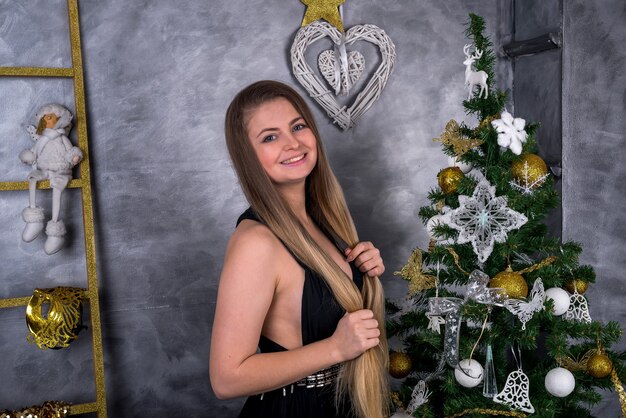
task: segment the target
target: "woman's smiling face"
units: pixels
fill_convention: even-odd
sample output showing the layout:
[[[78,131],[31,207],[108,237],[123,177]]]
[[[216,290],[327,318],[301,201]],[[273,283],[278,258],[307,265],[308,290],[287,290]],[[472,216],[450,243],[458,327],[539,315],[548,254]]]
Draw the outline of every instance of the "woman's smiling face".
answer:
[[[274,183],[278,185],[299,183],[304,181],[316,165],[317,157],[316,138],[304,119],[289,101],[284,98],[278,98],[264,103],[251,111],[247,123],[248,137],[263,168]]]

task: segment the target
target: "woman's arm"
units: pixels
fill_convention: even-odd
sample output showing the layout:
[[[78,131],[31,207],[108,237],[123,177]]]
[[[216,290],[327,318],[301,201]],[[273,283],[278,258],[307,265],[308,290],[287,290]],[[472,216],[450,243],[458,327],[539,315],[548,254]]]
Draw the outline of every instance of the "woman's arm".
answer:
[[[379,333],[378,324],[370,310],[361,310],[345,315],[339,323],[335,332],[330,338],[288,351],[272,353],[257,353],[257,346],[265,318],[279,284],[279,268],[276,264],[277,256],[285,248],[265,226],[258,224],[242,223],[233,235],[228,246],[220,282],[211,342],[210,366],[210,376],[213,389],[218,398],[228,398],[262,393],[287,385],[319,370],[355,357],[379,343]]]

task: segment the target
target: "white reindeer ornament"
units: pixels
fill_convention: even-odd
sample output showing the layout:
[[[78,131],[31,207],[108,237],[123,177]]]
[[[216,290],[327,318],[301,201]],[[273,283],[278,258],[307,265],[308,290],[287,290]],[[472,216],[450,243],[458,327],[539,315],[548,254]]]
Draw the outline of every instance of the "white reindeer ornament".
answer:
[[[481,57],[483,52],[477,49],[476,48],[474,56],[469,51],[471,44],[465,45],[463,50],[466,58],[463,63],[466,67],[465,74],[465,85],[469,88],[468,98],[470,101],[475,85],[480,85],[479,99],[484,91],[486,99],[488,96],[488,91],[487,80],[488,76],[485,71],[472,71],[472,64]]]

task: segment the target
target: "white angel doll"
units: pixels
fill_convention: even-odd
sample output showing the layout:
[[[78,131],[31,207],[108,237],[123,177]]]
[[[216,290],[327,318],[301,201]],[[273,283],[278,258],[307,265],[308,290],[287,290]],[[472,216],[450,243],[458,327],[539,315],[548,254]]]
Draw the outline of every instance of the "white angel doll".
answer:
[[[63,106],[56,104],[49,104],[42,107],[36,114],[37,128],[30,126],[26,128],[35,144],[31,149],[25,149],[20,153],[19,158],[23,163],[32,165],[33,169],[27,177],[29,184],[29,206],[24,209],[22,213],[23,220],[27,223],[21,236],[24,242],[31,242],[43,231],[44,212],[42,207],[36,206],[36,182],[48,179],[53,190],[52,203],[52,219],[47,223],[45,232],[47,237],[43,250],[49,255],[56,253],[62,248],[66,231],[65,225],[59,218],[61,203],[61,196],[72,177],[72,168],[82,160],[83,155],[80,149],[72,144],[67,136],[71,128],[72,114]]]

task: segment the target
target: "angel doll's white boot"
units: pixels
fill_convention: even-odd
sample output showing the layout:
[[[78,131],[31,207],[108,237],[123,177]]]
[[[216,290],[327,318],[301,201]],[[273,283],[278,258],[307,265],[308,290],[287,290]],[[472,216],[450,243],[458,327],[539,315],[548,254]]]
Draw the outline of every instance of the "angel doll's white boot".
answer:
[[[46,254],[51,255],[59,251],[62,247],[64,243],[64,237],[66,233],[66,229],[64,224],[62,220],[56,221],[50,220],[46,226],[46,230],[47,238],[44,246],[44,250]]]
[[[22,217],[26,224],[24,229],[22,233],[22,239],[26,242],[30,242],[34,240],[42,231],[44,226],[43,222],[44,218],[44,213],[43,208],[39,207],[33,207],[27,206],[22,212]]]

